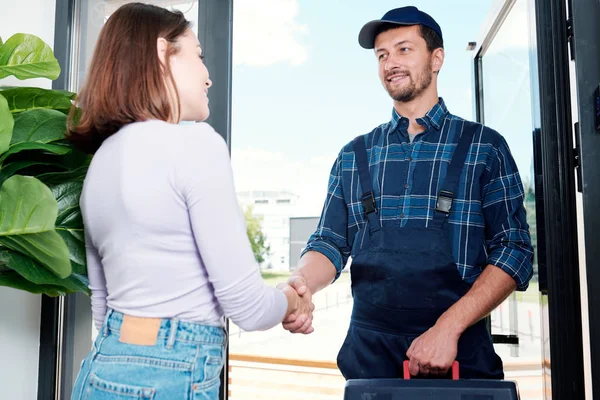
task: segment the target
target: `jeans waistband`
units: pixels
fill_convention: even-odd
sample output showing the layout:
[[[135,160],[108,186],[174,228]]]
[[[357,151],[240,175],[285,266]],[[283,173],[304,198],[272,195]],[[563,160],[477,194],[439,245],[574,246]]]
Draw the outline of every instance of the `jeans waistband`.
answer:
[[[201,344],[216,344],[221,345],[226,344],[227,337],[225,329],[221,327],[206,325],[199,323],[183,321],[176,318],[170,319],[161,319],[158,335],[158,339],[166,339],[170,342],[177,341],[195,342]],[[112,309],[108,309],[103,329],[106,336],[110,332],[120,332],[124,314]]]

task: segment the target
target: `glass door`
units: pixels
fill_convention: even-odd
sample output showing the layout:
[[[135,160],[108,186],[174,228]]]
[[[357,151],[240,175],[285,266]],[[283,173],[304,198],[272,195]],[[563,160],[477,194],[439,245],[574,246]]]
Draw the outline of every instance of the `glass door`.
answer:
[[[256,257],[266,281],[274,285],[285,280],[295,268],[300,253],[316,226],[325,198],[330,169],[340,149],[354,138],[389,120],[392,112],[392,102],[379,82],[375,54],[359,47],[357,40],[359,29],[369,20],[379,18],[388,10],[405,5],[391,0],[372,2],[357,0],[340,1],[290,0],[234,0],[233,17],[232,133],[231,138],[232,160],[239,202],[245,210],[248,223],[257,235]],[[347,332],[352,306],[349,274],[345,270],[338,281],[315,296],[315,332],[307,336],[292,335],[278,326],[266,332],[246,332],[230,323],[229,398],[234,400],[284,398],[289,399],[339,399],[343,397],[344,380],[336,367],[336,356]],[[473,120],[470,76],[471,54],[465,51],[464,44],[476,36],[492,4],[491,0],[480,1],[464,0],[450,2],[442,0],[422,0],[417,6],[435,17],[444,31],[446,57],[439,83],[439,92],[453,114]],[[343,9],[344,19],[330,18]],[[469,24],[457,24],[462,20],[469,20]],[[503,314],[508,317],[508,305]]]
[[[517,165],[523,184],[526,212],[534,250],[534,275],[527,290],[523,292],[515,292],[491,314],[491,331],[494,338],[496,350],[503,360],[507,379],[518,381],[521,397],[525,400],[543,399],[541,299],[539,288],[538,253],[538,231],[536,221],[536,196],[532,110],[534,98],[532,94],[529,29],[529,0],[517,0],[506,4],[496,16],[496,28],[488,34],[477,53],[476,61],[478,82],[478,120],[487,126],[499,132],[507,141]]]
[[[522,399],[584,399],[581,315],[575,185],[567,45],[566,1],[505,0],[494,14],[474,57],[474,75],[477,117],[479,121],[501,133],[507,140],[519,169],[524,186],[525,206],[535,251],[534,277],[527,291],[515,293],[491,314],[491,331],[496,340],[496,347],[505,364],[506,377],[519,383]]]

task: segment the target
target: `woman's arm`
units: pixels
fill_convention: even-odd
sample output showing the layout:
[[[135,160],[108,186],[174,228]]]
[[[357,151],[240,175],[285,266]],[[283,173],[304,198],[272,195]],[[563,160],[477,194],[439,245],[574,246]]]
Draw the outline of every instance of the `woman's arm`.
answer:
[[[287,293],[267,285],[262,278],[247,236],[245,218],[237,201],[228,149],[222,138],[208,124],[198,124],[191,128],[199,131],[186,137],[188,141],[183,151],[188,151],[184,168],[184,196],[189,212],[193,232],[199,251],[208,273],[208,278],[214,288],[215,294],[226,315],[244,330],[260,330],[269,329],[279,323],[290,313],[300,307],[306,310],[309,305],[301,305],[299,297],[294,293]]]

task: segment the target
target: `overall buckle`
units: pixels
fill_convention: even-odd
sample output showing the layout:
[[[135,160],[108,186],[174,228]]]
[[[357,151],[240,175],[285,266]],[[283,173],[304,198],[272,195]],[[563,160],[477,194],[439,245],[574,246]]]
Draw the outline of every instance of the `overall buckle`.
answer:
[[[449,214],[452,205],[453,199],[454,194],[451,192],[443,190],[442,189],[439,193],[437,201],[435,210],[443,213],[447,215]]]
[[[365,216],[373,212],[376,212],[376,206],[375,199],[374,195],[372,191],[371,191],[364,193],[361,198],[361,202],[365,212]]]

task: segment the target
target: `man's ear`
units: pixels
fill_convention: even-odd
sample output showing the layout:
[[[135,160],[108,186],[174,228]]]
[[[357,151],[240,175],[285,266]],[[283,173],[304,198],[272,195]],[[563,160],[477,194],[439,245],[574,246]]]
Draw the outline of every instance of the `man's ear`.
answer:
[[[435,49],[432,53],[432,71],[435,73],[439,73],[443,65],[445,56],[445,53],[443,48],[437,48],[439,49]]]
[[[167,40],[161,37],[157,39],[157,54],[162,65],[166,65],[166,60],[167,54],[168,44]]]

